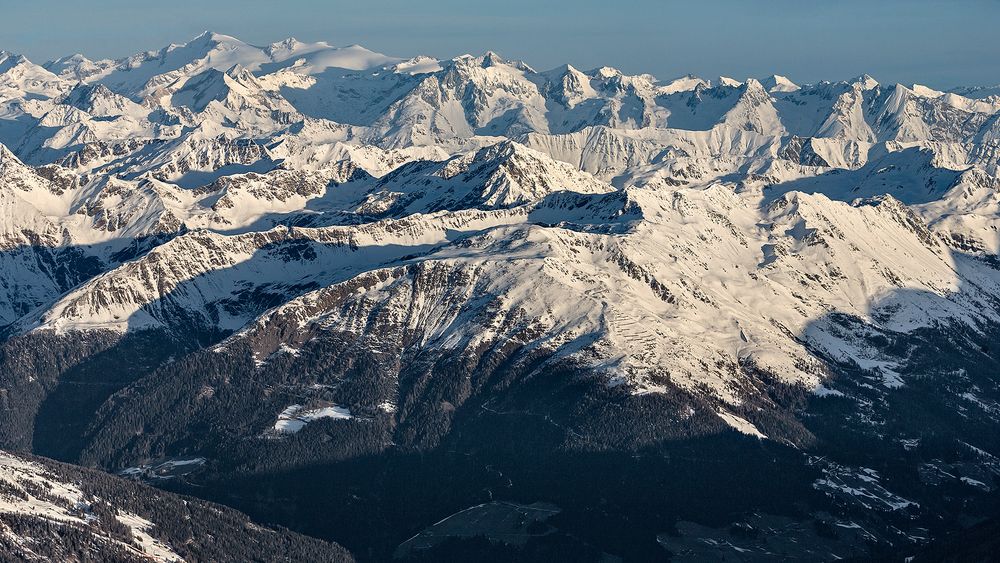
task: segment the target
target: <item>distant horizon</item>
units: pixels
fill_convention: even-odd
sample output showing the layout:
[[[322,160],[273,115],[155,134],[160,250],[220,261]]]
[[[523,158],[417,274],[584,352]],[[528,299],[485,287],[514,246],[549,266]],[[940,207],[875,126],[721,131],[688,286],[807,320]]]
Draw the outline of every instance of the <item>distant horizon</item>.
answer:
[[[597,0],[552,2],[537,6],[527,0],[509,0],[497,5],[468,5],[458,0],[433,0],[416,5],[398,0],[361,4],[335,1],[295,0],[276,5],[262,0],[222,0],[206,4],[188,0],[175,0],[153,6],[135,5],[125,0],[107,0],[96,6],[69,4],[55,0],[41,0],[7,6],[0,25],[0,48],[23,55],[39,64],[77,53],[92,59],[119,58],[189,40],[207,29],[256,45],[266,45],[291,36],[307,42],[325,41],[335,46],[357,44],[374,51],[404,58],[423,55],[446,60],[465,53],[496,52],[509,59],[524,61],[537,70],[568,64],[583,70],[611,66],[630,74],[650,74],[662,81],[691,74],[708,79],[723,76],[741,79],[782,75],[799,84],[845,80],[868,73],[884,84],[924,85],[938,90],[1000,84],[1000,58],[991,38],[994,24],[1000,20],[1000,3],[995,0],[885,0],[875,5],[859,0],[811,5],[790,0],[757,3],[734,0],[710,0],[693,5],[671,0],[623,0],[611,6]]]
[[[171,45],[184,45],[206,34],[220,35],[233,38],[253,47],[262,48],[291,39],[305,43],[327,43],[330,47],[340,49],[354,47],[360,47],[375,53],[395,58],[407,59],[424,56],[429,56],[441,61],[451,60],[466,56],[481,57],[491,52],[508,61],[525,63],[538,74],[568,65],[586,73],[607,67],[623,70],[615,64],[599,64],[595,66],[582,66],[566,62],[550,67],[540,67],[527,60],[507,56],[502,52],[492,49],[481,52],[465,52],[443,57],[438,57],[424,53],[403,54],[399,53],[385,53],[371,48],[363,43],[337,44],[325,39],[305,40],[294,35],[263,42],[246,41],[237,35],[210,29],[206,29],[188,38],[169,42],[159,46],[111,56],[97,57],[78,51],[64,54],[57,57],[38,60],[25,53],[0,46],[0,51],[6,51],[11,54],[24,56],[34,64],[44,65],[77,55],[81,55],[92,61],[111,60],[119,61],[142,53],[157,52]],[[727,75],[709,75],[692,72],[686,72],[669,76],[663,76],[641,71],[625,73],[631,75],[648,74],[654,76],[659,83],[667,83],[689,77],[710,81],[714,87],[722,77],[743,82],[752,79],[760,81],[775,76],[785,78],[799,86],[812,85],[821,82],[849,82],[866,76],[872,78],[882,86],[901,84],[907,87],[917,85],[939,89],[946,92],[951,89],[966,87],[991,87],[1000,85],[1000,79],[994,84],[957,84],[947,88],[937,88],[921,81],[909,82],[883,81],[879,76],[866,72],[850,76],[830,77],[815,81],[800,81],[788,73],[777,71],[765,75],[749,76]]]

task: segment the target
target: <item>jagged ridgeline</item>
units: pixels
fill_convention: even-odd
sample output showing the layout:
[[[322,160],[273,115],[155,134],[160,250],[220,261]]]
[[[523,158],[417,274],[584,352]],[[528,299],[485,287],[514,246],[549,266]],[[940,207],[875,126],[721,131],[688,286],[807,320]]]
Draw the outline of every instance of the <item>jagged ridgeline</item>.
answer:
[[[882,85],[870,77],[800,86],[781,76],[744,80],[628,76],[612,68],[537,70],[493,53],[445,60],[388,57],[365,49],[286,40],[263,48],[210,32],[191,41],[113,61],[75,55],[41,65],[0,51],[0,447],[106,470],[238,508],[255,520],[344,545],[361,560],[497,558],[599,560],[782,554],[808,560],[918,553],[927,542],[996,512],[1000,468],[1000,261],[1000,97],[995,87],[939,92],[922,86]],[[0,460],[11,479],[0,500],[0,548],[56,559],[100,547],[113,557],[215,559],[222,545],[294,546],[307,559],[347,557],[329,543],[246,523],[235,512],[194,503],[213,517],[181,535],[132,505],[116,506],[111,489],[145,504],[189,502],[108,476],[12,455]],[[53,532],[71,543],[61,552],[46,540]],[[198,543],[217,526],[223,544]]]

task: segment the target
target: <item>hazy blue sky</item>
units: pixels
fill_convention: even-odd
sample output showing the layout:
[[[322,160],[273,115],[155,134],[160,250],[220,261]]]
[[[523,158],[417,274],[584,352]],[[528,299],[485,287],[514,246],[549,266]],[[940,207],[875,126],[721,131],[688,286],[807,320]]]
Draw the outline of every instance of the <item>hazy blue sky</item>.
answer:
[[[584,69],[609,64],[630,73],[648,72],[664,79],[688,73],[709,77],[724,75],[740,78],[780,73],[800,82],[847,78],[868,72],[883,82],[921,83],[936,87],[1000,83],[1000,0],[579,0],[571,1],[521,0],[353,0],[349,2],[322,0],[117,0],[0,0],[0,48],[22,53],[38,62],[79,51],[91,57],[118,57],[188,39],[207,29],[236,36],[252,44],[266,44],[292,35],[302,40],[325,40],[337,46],[356,43],[393,56],[424,54],[440,57],[494,50],[509,58],[522,59],[541,70],[567,62]]]

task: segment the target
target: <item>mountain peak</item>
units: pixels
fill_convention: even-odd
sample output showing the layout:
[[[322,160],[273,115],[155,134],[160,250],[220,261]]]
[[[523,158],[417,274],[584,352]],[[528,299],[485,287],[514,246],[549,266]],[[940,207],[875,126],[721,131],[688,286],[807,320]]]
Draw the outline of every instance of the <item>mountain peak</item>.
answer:
[[[497,66],[513,66],[511,62],[506,60],[502,56],[495,52],[490,50],[485,52],[482,56],[477,58],[483,68],[489,68]]]
[[[302,46],[304,43],[300,41],[294,37],[290,37],[278,42],[274,43],[270,46],[288,48],[290,49]]]
[[[862,90],[871,90],[881,85],[870,75],[866,73],[857,77],[850,81],[853,84],[859,85]]]
[[[699,87],[705,87],[709,82],[692,74],[688,74],[683,76],[673,79],[659,87],[660,91],[666,94],[671,94],[679,92],[687,92],[692,91]]]
[[[766,89],[770,92],[792,92],[800,89],[800,87],[789,79],[787,77],[775,74],[765,78],[762,82]]]
[[[96,100],[117,97],[112,91],[102,84],[86,84],[80,81],[72,90],[59,100],[62,104],[69,105],[88,112]]]
[[[605,193],[613,191],[613,187],[548,156],[510,140],[505,140],[469,153],[458,155],[439,163],[422,163],[401,167],[382,178],[379,183],[379,191],[370,196],[365,212],[372,212],[380,209],[392,215],[475,208],[484,209],[510,208],[539,201],[556,192],[567,191],[582,193]],[[406,194],[397,204],[394,194]]]
[[[68,56],[58,58],[47,62],[42,65],[45,68],[49,70],[62,66],[76,65],[89,64],[93,62],[86,56],[80,53],[75,53]],[[2,58],[2,53],[0,53],[0,58]]]
[[[264,50],[267,55],[273,59],[298,52],[307,45],[292,36],[281,41],[275,42],[267,46]]]
[[[493,51],[488,51],[482,56],[483,66],[488,67],[507,63],[500,55]]]
[[[566,63],[541,73],[542,75],[550,77],[559,77],[568,74],[585,74],[570,64]]]
[[[7,51],[0,51],[0,73],[5,72],[21,64],[30,63],[30,62],[25,56]]]
[[[194,38],[189,43],[244,43],[235,37],[212,31],[206,30]]]
[[[236,63],[224,72],[229,77],[241,81],[251,79],[256,80],[253,75],[246,67],[239,63]]]
[[[491,50],[485,52],[482,56],[478,57],[465,56],[456,58],[455,60],[473,61],[483,68],[491,68],[501,66],[509,66],[525,72],[535,72],[532,68],[522,61],[518,61],[506,59],[497,53]]]
[[[928,87],[920,84],[913,84],[910,89],[917,95],[922,97],[933,98],[937,98],[945,95],[945,93]]]

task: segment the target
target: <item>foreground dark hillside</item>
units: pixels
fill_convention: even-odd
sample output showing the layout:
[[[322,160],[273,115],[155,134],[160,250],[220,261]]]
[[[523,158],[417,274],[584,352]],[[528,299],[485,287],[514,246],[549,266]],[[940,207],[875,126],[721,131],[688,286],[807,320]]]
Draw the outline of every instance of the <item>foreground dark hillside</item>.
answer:
[[[282,529],[259,527],[238,511],[190,497],[177,496],[124,478],[28,455],[0,453],[0,561],[173,561],[288,561],[346,562],[354,560],[347,551],[335,544],[314,539]]]

